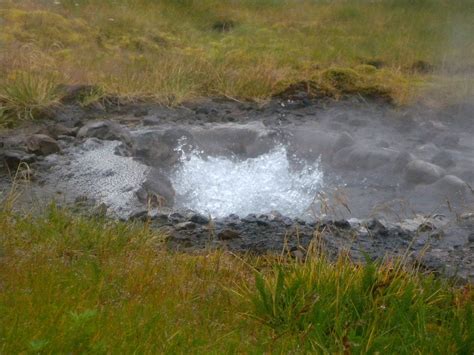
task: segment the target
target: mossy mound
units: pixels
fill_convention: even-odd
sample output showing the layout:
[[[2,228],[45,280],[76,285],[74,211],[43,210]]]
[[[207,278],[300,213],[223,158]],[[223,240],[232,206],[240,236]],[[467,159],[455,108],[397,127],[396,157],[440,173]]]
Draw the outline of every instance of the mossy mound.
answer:
[[[383,82],[384,78],[376,75],[377,70],[374,66],[364,65],[363,67],[359,66],[357,71],[349,68],[331,68],[323,71],[320,76],[319,84],[323,92],[324,92],[329,96],[341,97],[347,95],[359,95],[365,97],[376,99],[382,99],[385,101],[392,102],[392,91],[386,87]]]
[[[4,20],[3,33],[3,37],[7,39],[13,39],[22,42],[32,42],[43,48],[60,47],[76,45],[86,41],[90,36],[91,30],[84,21],[76,19],[68,19],[56,13],[45,11],[30,11],[28,12],[16,9],[11,9],[7,10],[0,10],[0,19]]]
[[[334,89],[343,93],[349,93],[357,90],[359,86],[361,81],[361,77],[355,70],[347,68],[331,68],[326,70],[321,73],[321,78],[323,83],[332,86]]]

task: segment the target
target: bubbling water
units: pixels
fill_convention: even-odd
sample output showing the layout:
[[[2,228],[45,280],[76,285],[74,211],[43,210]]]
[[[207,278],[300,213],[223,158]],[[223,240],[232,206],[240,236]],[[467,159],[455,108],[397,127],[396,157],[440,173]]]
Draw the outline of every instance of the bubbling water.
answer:
[[[243,216],[253,213],[260,214],[276,210],[289,217],[305,216],[322,186],[323,174],[319,167],[319,161],[297,170],[291,166],[285,147],[279,146],[273,150],[257,157],[243,160],[237,158],[204,156],[201,152],[195,150],[189,153],[184,153],[181,149],[181,159],[179,167],[172,173],[171,179],[177,195],[175,206],[179,208],[186,208],[216,217],[222,217],[232,214]]]

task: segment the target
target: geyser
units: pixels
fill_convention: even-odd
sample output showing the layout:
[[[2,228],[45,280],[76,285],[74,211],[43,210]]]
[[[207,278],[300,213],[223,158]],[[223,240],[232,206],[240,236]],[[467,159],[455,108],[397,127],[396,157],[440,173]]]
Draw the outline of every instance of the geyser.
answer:
[[[176,192],[175,207],[186,208],[215,217],[222,217],[232,214],[243,216],[253,213],[257,214],[269,212],[275,210],[290,217],[302,216],[309,213],[315,197],[322,186],[323,174],[317,161],[311,164],[291,164],[285,146],[278,146],[269,152],[254,158],[243,159],[238,157],[208,156],[196,150],[189,153],[181,152],[180,164],[173,172],[170,178]],[[294,165],[302,165],[299,169]]]

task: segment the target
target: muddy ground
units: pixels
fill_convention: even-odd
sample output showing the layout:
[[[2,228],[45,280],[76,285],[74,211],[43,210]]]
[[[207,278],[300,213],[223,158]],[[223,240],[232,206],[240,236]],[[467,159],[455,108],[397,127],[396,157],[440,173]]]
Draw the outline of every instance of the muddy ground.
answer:
[[[53,199],[62,204],[123,219],[150,219],[156,228],[165,229],[171,247],[187,250],[214,247],[243,251],[261,252],[286,250],[296,257],[303,257],[309,244],[316,241],[333,257],[345,250],[356,260],[402,254],[426,267],[465,280],[474,278],[474,146],[474,107],[468,104],[436,110],[423,107],[397,108],[388,104],[354,97],[339,101],[310,99],[303,94],[287,98],[276,98],[264,104],[246,103],[227,100],[207,100],[172,108],[146,103],[120,105],[108,102],[85,108],[69,101],[50,114],[50,118],[24,127],[3,132],[0,139],[2,160],[0,188],[5,192],[11,189],[11,177],[21,160],[28,163],[30,182],[20,186],[25,192],[18,202],[19,209],[40,206]],[[324,175],[322,184],[311,205],[301,213],[261,210],[243,215],[210,216],[206,211],[189,210],[183,197],[174,190],[171,172],[181,163],[178,147],[183,151],[197,150],[204,156],[222,156],[241,161],[261,156],[284,146],[292,170],[305,165],[319,166]]]

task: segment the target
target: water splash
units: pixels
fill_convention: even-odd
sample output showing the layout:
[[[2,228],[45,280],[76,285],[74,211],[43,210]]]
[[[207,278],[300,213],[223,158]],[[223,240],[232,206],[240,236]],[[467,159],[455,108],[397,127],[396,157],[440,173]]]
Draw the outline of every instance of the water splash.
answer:
[[[205,157],[202,153],[195,150],[189,153],[184,153],[181,149],[181,164],[172,174],[171,179],[177,195],[176,200],[176,207],[187,208],[217,217],[223,217],[233,213],[242,216],[252,213],[266,213],[276,210],[288,216],[293,217],[304,215],[312,203],[316,194],[322,187],[323,175],[317,162],[312,165],[305,165],[302,169],[296,170],[290,165],[285,147],[279,146],[270,152],[255,158],[241,160],[225,157]]]

